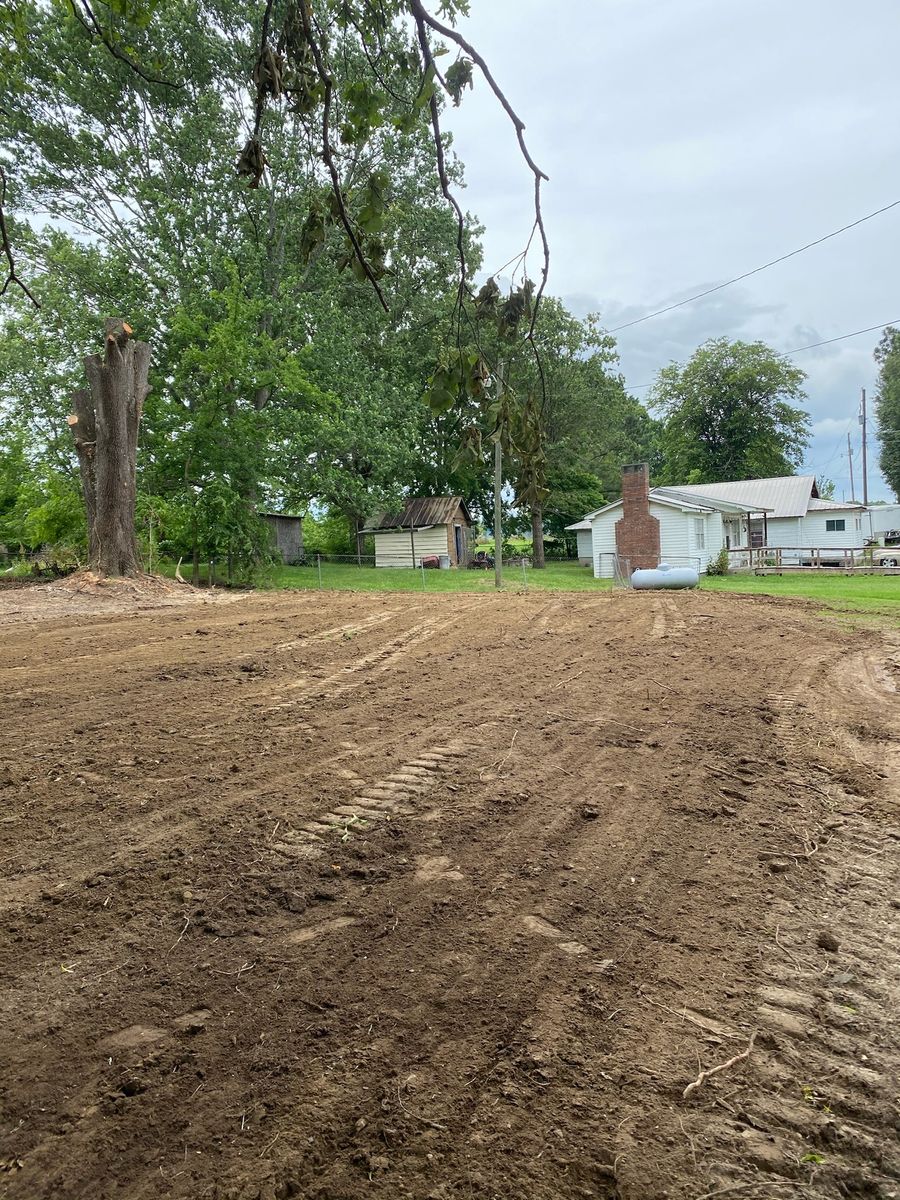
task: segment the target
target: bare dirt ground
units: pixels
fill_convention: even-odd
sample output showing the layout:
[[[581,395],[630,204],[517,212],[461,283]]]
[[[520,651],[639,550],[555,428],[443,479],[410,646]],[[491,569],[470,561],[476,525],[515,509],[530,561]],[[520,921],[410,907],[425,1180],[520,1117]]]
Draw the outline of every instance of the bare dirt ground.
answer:
[[[128,1198],[509,1200],[890,1197],[900,1195],[897,1098],[900,869],[900,649],[890,634],[841,628],[804,604],[700,593],[513,596],[285,594],[157,605],[157,601],[29,590],[2,595],[0,794],[0,1195],[15,1200]],[[743,1054],[752,1052],[684,1094],[701,1073]]]

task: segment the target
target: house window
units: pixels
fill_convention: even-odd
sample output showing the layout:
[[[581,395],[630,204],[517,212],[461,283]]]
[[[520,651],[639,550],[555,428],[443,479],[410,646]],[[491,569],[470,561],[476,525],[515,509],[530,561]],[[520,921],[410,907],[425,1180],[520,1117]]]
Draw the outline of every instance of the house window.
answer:
[[[826,519],[826,532],[841,532],[845,531],[845,519]]]
[[[696,547],[699,549],[705,549],[705,521],[701,518],[694,518]]]

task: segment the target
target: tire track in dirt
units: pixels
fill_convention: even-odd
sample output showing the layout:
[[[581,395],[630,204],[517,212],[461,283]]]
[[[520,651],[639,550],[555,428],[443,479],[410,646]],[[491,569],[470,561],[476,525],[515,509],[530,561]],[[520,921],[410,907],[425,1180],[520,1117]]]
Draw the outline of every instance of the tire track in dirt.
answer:
[[[202,808],[193,803],[198,781],[183,766],[180,774],[168,779],[145,773],[140,781],[148,796],[157,788],[168,794],[161,806],[143,804],[136,816],[117,822],[114,829],[101,827],[80,843],[54,841],[49,848],[49,855],[23,875],[0,882],[0,909],[32,903],[42,891],[57,889],[63,895],[94,877],[100,870],[116,872],[135,862],[168,838],[177,838],[189,845],[194,831],[206,823]],[[319,702],[345,695],[359,685],[356,674],[370,671],[376,675],[387,671],[400,657],[424,642],[432,631],[445,628],[451,621],[416,622],[410,629],[361,656],[356,646],[341,642],[336,648],[353,651],[355,658],[325,680],[316,680],[308,695]],[[251,786],[228,787],[227,807],[245,806],[274,793],[284,778],[283,763],[255,772]],[[245,735],[246,716],[241,708],[232,708],[223,715],[215,709],[215,731],[195,737],[194,745],[209,746],[217,755],[230,739],[239,744]],[[396,617],[407,619],[418,611],[417,604],[408,609],[372,615],[364,624],[364,634],[375,636],[383,625]],[[135,744],[130,732],[116,741],[116,721],[95,723],[94,730],[100,730],[111,749],[119,745],[124,753]],[[110,794],[126,780],[87,771],[88,779]],[[60,763],[56,776],[62,783],[67,773],[66,752],[62,747],[43,756]],[[309,640],[314,643],[356,626],[351,622],[312,633]],[[61,864],[74,856],[86,859],[89,864],[75,873]],[[173,821],[172,807],[183,809],[186,803],[196,814],[187,819],[179,814]],[[321,772],[321,765],[306,763],[305,775]],[[81,801],[77,784],[84,781],[80,775],[74,781],[73,799]],[[259,690],[250,688],[247,699],[259,701]],[[200,716],[196,706],[188,695],[185,701]],[[329,766],[333,768],[336,756],[328,752]],[[114,659],[106,665],[115,671]],[[170,711],[169,720],[178,721]],[[265,644],[252,653],[268,648]],[[221,797],[215,806],[222,808]]]
[[[752,1063],[752,1087],[744,1089],[736,1121],[721,1126],[722,1136],[745,1168],[739,1172],[718,1172],[713,1182],[718,1186],[746,1186],[748,1166],[773,1185],[803,1183],[823,1199],[851,1195],[888,1196],[900,1181],[900,1142],[896,1127],[896,1081],[900,1075],[900,1046],[895,1018],[900,997],[900,939],[889,897],[900,895],[900,832],[855,817],[845,823],[818,857],[817,895],[840,898],[839,904],[811,905],[807,899],[781,902],[775,910],[776,925],[762,972],[769,980],[760,989],[755,1021],[760,1032]],[[879,870],[870,870],[874,841],[880,860]]]
[[[863,651],[830,665],[822,654],[807,657],[791,687],[768,697],[776,716],[774,731],[791,764],[817,773],[811,790],[826,801],[814,814],[812,804],[803,805],[804,833],[782,827],[779,840],[794,840],[782,856],[765,855],[785,883],[771,909],[755,1012],[747,1015],[758,1035],[745,1077],[735,1080],[726,1106],[730,1120],[719,1114],[704,1129],[704,1139],[719,1161],[709,1174],[709,1190],[736,1191],[752,1187],[831,1200],[858,1195],[886,1198],[900,1185],[900,1149],[896,1105],[896,1081],[900,1074],[900,1039],[895,1022],[900,993],[900,937],[896,910],[900,904],[900,826],[876,818],[855,800],[860,783],[872,787],[872,771],[845,720],[847,711],[866,712],[865,733],[897,729],[897,656]],[[899,798],[900,740],[892,733],[891,740],[875,744],[888,799],[896,814]],[[804,728],[817,731],[815,739],[802,737]]]
[[[820,813],[876,802],[874,775],[865,795],[847,801],[839,772],[881,724],[874,692],[847,743],[828,733],[829,771],[803,778],[824,734],[799,716],[810,737],[788,747],[770,696],[792,692],[779,623],[764,605],[734,607],[732,597],[666,598],[664,638],[652,639],[648,598],[620,596],[549,606],[533,597],[477,597],[462,610],[429,599],[360,635],[330,634],[307,651],[293,646],[291,606],[248,648],[237,625],[212,634],[218,673],[199,697],[177,682],[184,745],[211,779],[191,796],[139,813],[148,766],[124,767],[101,812],[136,839],[172,832],[65,892],[65,903],[35,900],[8,921],[15,946],[0,1002],[11,1037],[0,1057],[3,1105],[14,1115],[0,1149],[24,1164],[9,1173],[9,1200],[124,1194],[271,1200],[273,1196],[458,1200],[519,1194],[531,1200],[694,1199],[718,1187],[767,1183],[776,1194],[828,1179],[823,1163],[762,1165],[755,1138],[782,1138],[779,1126],[750,1101],[782,1098],[793,1045],[842,1059],[839,1080],[861,1062],[844,1036],[878,1046],[889,1004],[878,948],[864,927],[878,888],[883,832],[855,826],[781,876],[769,872],[771,854],[794,845],[787,824],[814,836]],[[850,881],[818,878],[834,856],[864,882],[844,999],[818,996],[816,981],[781,979],[770,921],[793,956],[819,970],[806,909]],[[130,726],[116,714],[111,662],[95,681],[104,698],[96,729],[68,748],[74,770],[102,773],[123,751]],[[724,1073],[684,1105],[680,1093],[699,1068],[733,1055],[755,1026],[794,1013],[807,1029],[803,1040],[769,1029],[749,1070]],[[862,1163],[863,1135],[883,1112],[856,1075],[841,1094],[852,1147],[841,1151],[849,1171]],[[793,647],[800,658],[845,652],[852,638],[797,619]],[[174,688],[149,678],[143,693],[130,682],[121,690],[131,718],[149,727]],[[360,599],[323,597],[320,633],[359,622]],[[84,827],[66,811],[56,865],[77,873]],[[92,814],[93,799],[48,779],[43,803]],[[297,713],[261,712],[311,671]],[[36,711],[49,729],[64,716],[65,687]],[[19,825],[24,858],[36,843],[35,809]],[[250,652],[257,667],[238,688],[236,663]],[[840,728],[845,697],[828,723]],[[797,923],[780,906],[793,897]]]
[[[346,803],[334,806],[333,811],[321,812],[305,820],[297,827],[287,830],[281,839],[271,843],[274,850],[292,857],[310,859],[319,858],[338,835],[345,841],[355,830],[364,830],[371,822],[390,821],[394,816],[415,814],[422,803],[433,793],[440,775],[471,750],[456,741],[444,745],[436,745],[418,755],[384,778],[362,788],[359,794]]]

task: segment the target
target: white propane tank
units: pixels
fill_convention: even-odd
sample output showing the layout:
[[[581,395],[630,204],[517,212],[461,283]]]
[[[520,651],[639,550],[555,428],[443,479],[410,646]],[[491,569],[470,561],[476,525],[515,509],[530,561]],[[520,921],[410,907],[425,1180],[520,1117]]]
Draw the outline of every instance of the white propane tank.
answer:
[[[636,589],[678,589],[696,587],[699,582],[699,574],[697,570],[685,567],[679,568],[672,568],[668,563],[660,563],[656,569],[635,570],[631,575],[631,586]]]

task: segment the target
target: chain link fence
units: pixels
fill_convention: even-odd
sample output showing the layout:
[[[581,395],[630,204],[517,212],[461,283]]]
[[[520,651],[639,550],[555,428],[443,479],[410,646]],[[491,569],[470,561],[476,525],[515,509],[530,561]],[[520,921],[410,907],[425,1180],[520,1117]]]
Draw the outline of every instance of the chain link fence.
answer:
[[[614,552],[598,552],[595,558],[594,574],[597,578],[612,580],[613,588],[630,588],[633,569],[632,560]],[[695,556],[661,556],[655,566],[665,563],[674,568],[687,567],[701,573],[704,566],[702,559]]]
[[[473,583],[481,576],[493,583],[495,572],[494,558],[486,553],[476,553],[465,567],[452,565],[448,555],[416,555],[414,566],[410,552],[392,554],[379,551],[377,555],[305,554],[298,563],[290,564],[291,574],[304,584],[326,588],[335,586],[352,587],[355,575],[361,586],[372,586],[376,581],[371,572],[383,573],[391,588],[429,591],[429,579],[433,590],[446,590],[448,573],[452,572],[460,582]],[[532,569],[531,560],[525,556],[514,556],[502,559],[503,582],[529,588],[528,578]]]

